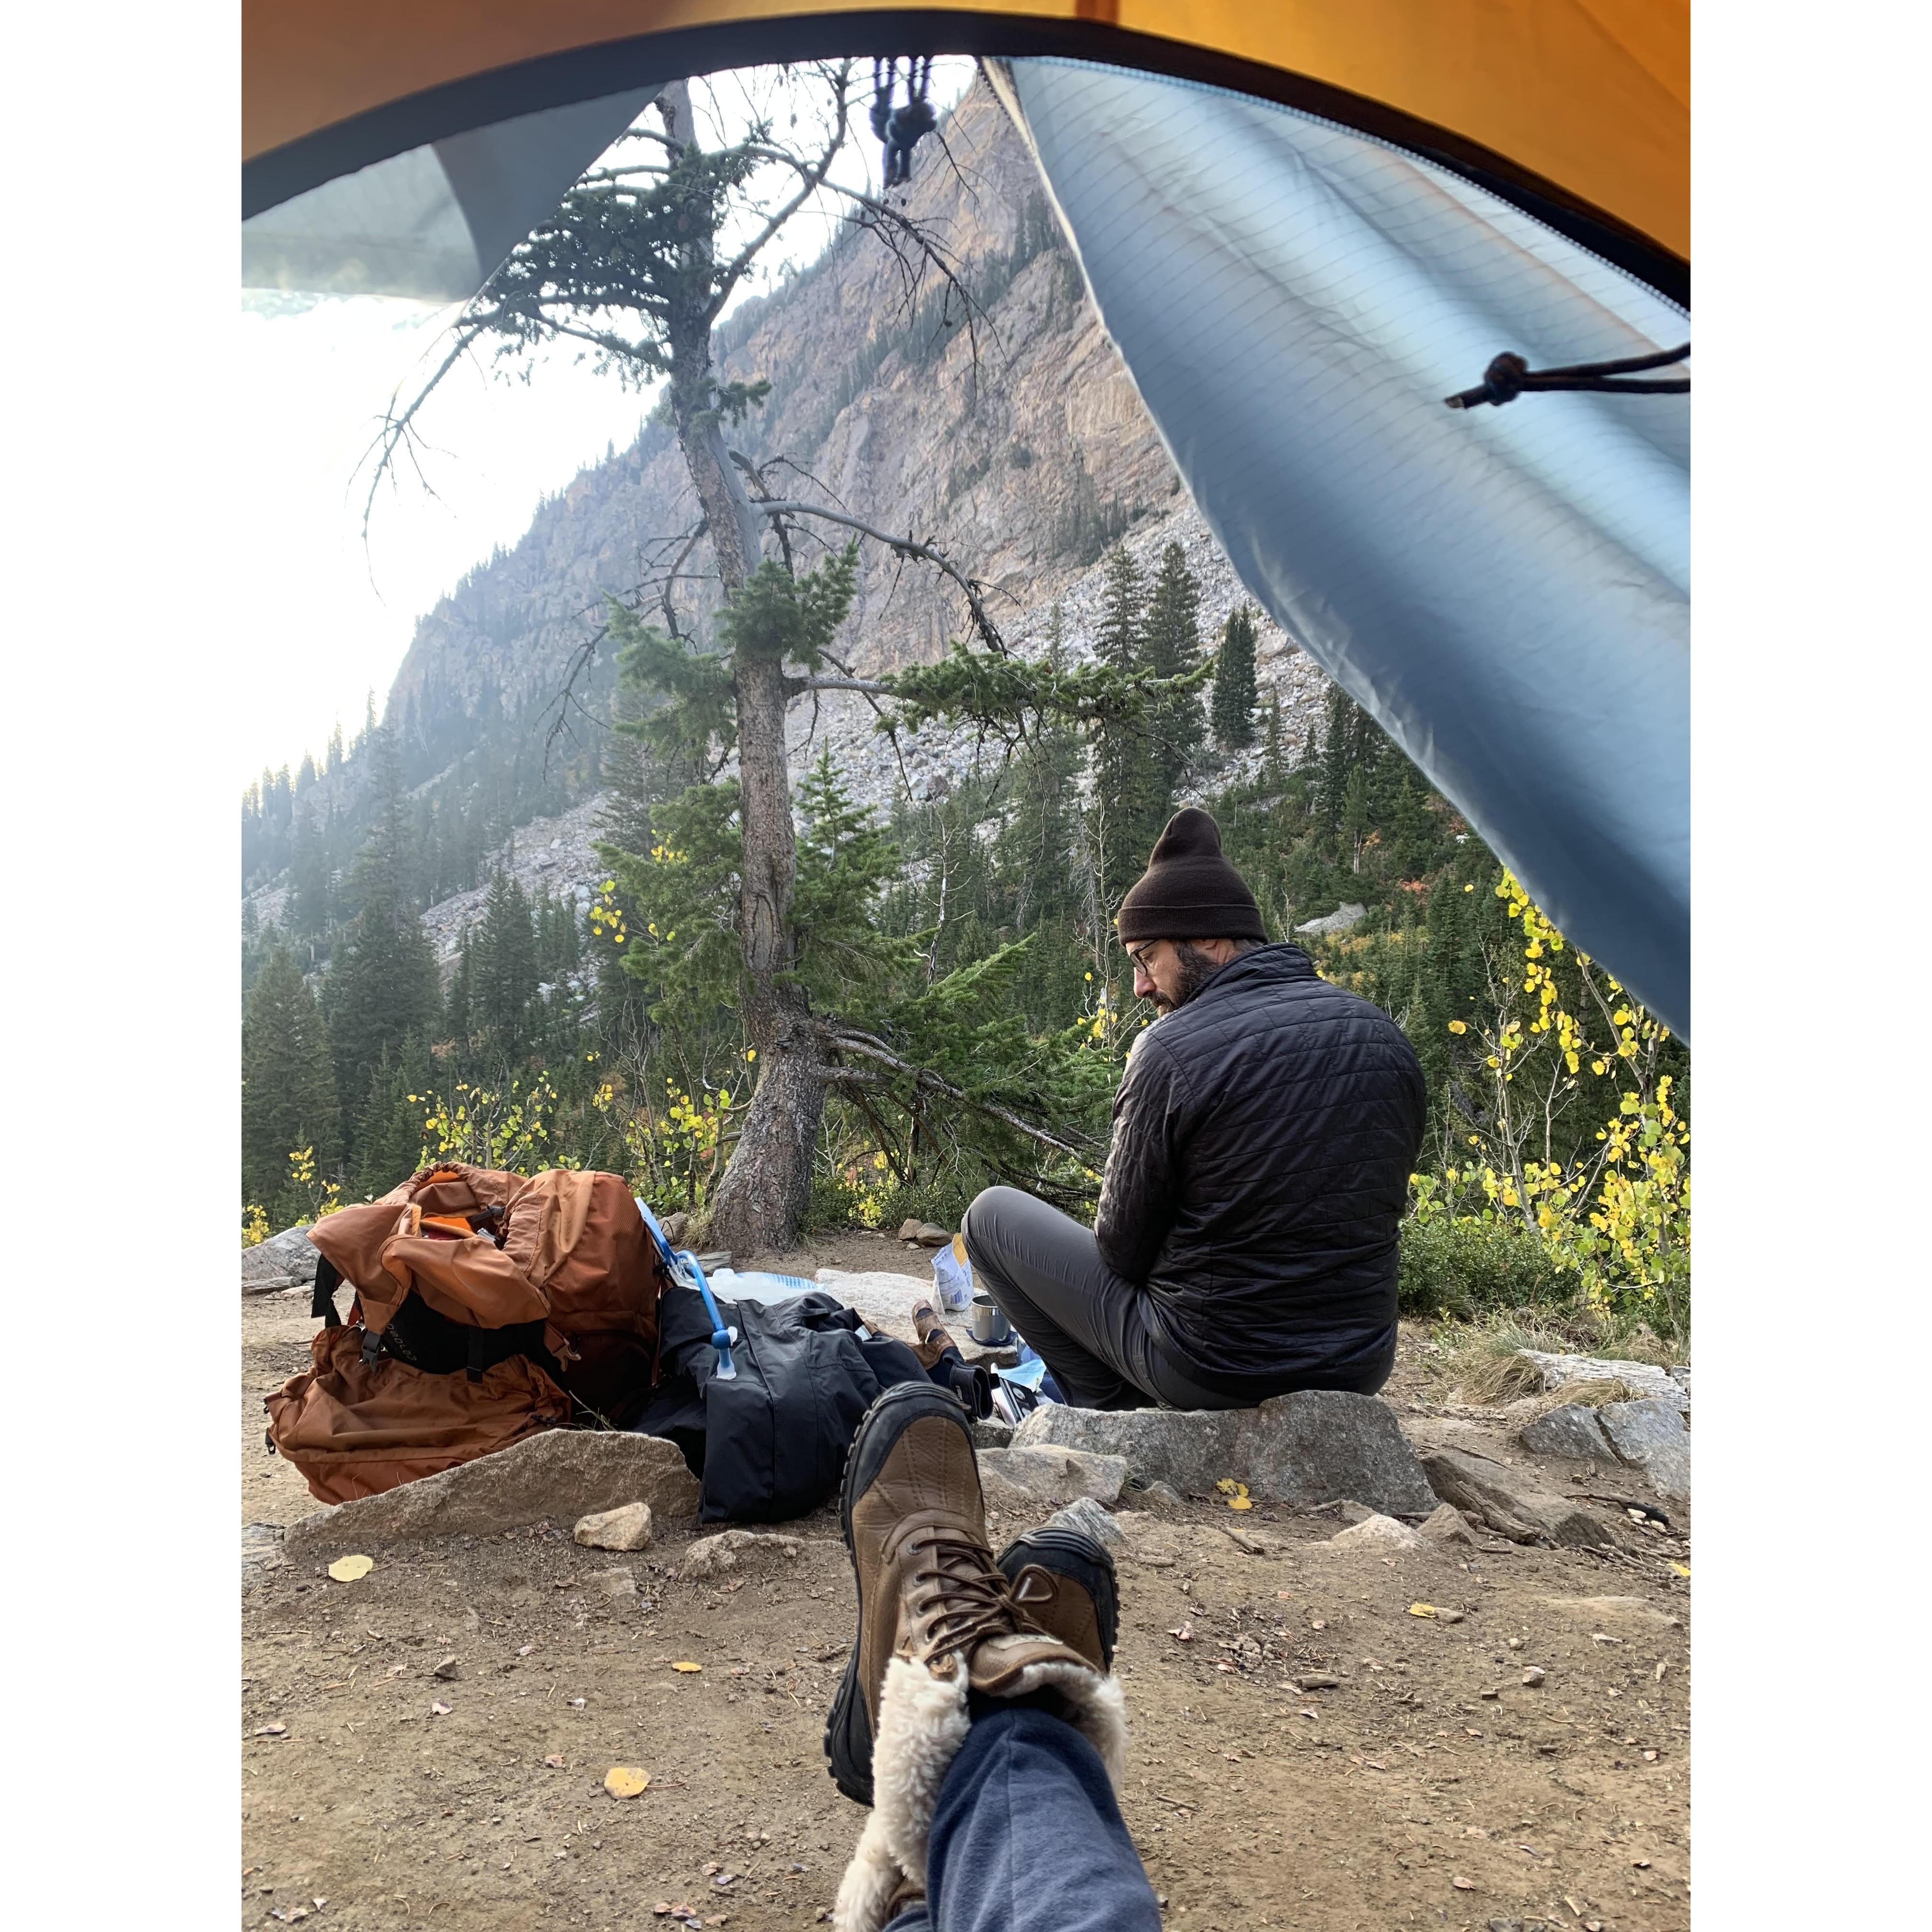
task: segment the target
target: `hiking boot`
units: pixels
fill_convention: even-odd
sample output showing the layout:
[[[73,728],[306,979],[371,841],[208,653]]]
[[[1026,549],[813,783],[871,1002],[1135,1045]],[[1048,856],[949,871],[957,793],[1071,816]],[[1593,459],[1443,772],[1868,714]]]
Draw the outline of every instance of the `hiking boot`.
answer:
[[[1096,1539],[1082,1531],[1050,1524],[1013,1540],[998,1556],[997,1566],[1009,1580],[1015,1604],[1030,1622],[1075,1649],[1100,1672],[1111,1672],[1118,1632],[1118,1602],[1116,1569],[1110,1554]]]
[[[859,1630],[824,1736],[832,1774],[844,1795],[874,1807],[834,1909],[840,1932],[872,1932],[902,1880],[922,1886],[932,1809],[945,1774],[973,1721],[991,1702],[1013,1699],[1043,1703],[1085,1735],[1118,1780],[1126,1742],[1124,1706],[1119,1687],[1101,1665],[1021,1612],[986,1542],[983,1507],[970,1427],[958,1402],[930,1384],[902,1383],[887,1389],[862,1420],[849,1452],[842,1505],[842,1527],[854,1564]],[[1075,1598],[1075,1586],[1033,1550],[1029,1566],[1050,1580],[1054,1604]]]
[[[914,1305],[910,1314],[916,1340],[913,1350],[922,1367],[929,1371],[934,1367],[948,1348],[957,1349],[957,1343],[944,1325],[936,1307],[931,1301],[922,1300]]]

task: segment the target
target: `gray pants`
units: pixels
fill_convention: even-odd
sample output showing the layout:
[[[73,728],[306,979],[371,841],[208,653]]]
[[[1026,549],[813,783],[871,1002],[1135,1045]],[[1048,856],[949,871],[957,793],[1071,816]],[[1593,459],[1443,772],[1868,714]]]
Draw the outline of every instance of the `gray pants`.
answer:
[[[1216,1394],[1200,1387],[1163,1351],[1148,1321],[1144,1290],[1110,1268],[1100,1254],[1094,1232],[1056,1209],[1014,1188],[998,1186],[982,1192],[971,1204],[962,1227],[976,1286],[988,1293],[1046,1363],[1070,1406],[1115,1410],[1156,1406],[1186,1409],[1225,1409],[1246,1406],[1240,1399]]]

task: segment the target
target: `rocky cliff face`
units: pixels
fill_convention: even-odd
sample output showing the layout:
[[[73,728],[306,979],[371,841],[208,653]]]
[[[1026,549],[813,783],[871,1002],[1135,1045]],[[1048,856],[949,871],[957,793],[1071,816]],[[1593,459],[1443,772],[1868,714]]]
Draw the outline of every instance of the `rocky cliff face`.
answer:
[[[1246,595],[1187,496],[1054,227],[1029,158],[991,94],[976,86],[949,121],[945,156],[924,153],[910,206],[945,247],[986,311],[968,328],[936,274],[908,291],[898,266],[872,237],[848,230],[813,267],[740,310],[720,333],[725,375],[770,380],[771,397],[739,434],[772,493],[828,502],[878,528],[932,542],[989,589],[988,608],[1010,644],[1038,651],[1056,602],[1071,656],[1087,652],[1099,610],[1102,555],[1119,540],[1150,571],[1168,542],[1180,541],[1201,584],[1204,642]],[[607,593],[628,596],[662,571],[667,546],[696,524],[698,508],[670,433],[656,426],[544,506],[517,548],[482,567],[423,620],[388,700],[392,723],[476,716],[483,693],[509,729],[550,698],[598,622]],[[868,543],[842,652],[864,673],[934,660],[967,626],[963,600],[943,578]],[[835,695],[795,706],[791,739],[800,768],[829,739],[859,796],[884,805],[902,780],[862,699]],[[593,810],[582,807],[516,835],[514,869],[529,883],[590,884],[597,868],[586,844]],[[1277,628],[1263,619],[1258,645],[1262,696],[1279,694],[1291,744],[1321,707],[1326,680]],[[965,774],[974,751],[959,735],[930,729],[904,748],[914,795],[933,796]],[[474,894],[432,912],[446,956]],[[683,586],[680,606],[702,619],[704,592]],[[279,910],[274,891],[256,898],[261,917]],[[825,524],[828,548],[846,533]]]

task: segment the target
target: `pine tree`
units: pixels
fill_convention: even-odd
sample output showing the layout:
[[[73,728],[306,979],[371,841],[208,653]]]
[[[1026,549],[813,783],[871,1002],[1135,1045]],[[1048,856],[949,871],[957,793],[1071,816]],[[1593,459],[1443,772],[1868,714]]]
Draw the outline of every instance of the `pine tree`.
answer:
[[[373,738],[377,790],[373,822],[350,877],[350,895],[358,910],[337,949],[326,988],[330,1034],[336,1066],[338,1099],[344,1119],[360,1124],[378,1070],[396,1060],[403,1042],[412,1036],[427,1037],[440,1016],[442,1002],[435,957],[408,892],[407,820],[399,766],[388,734],[377,728]]]
[[[500,870],[491,882],[474,950],[470,998],[472,1024],[512,1060],[520,1054],[525,1041],[530,1008],[536,999],[539,977],[536,939],[528,899],[512,874]]]
[[[1145,669],[1161,677],[1181,677],[1194,670],[1199,662],[1198,581],[1188,568],[1182,546],[1174,541],[1166,546],[1145,620],[1142,662]],[[1177,692],[1159,707],[1151,721],[1160,791],[1159,808],[1150,815],[1166,821],[1176,794],[1201,752],[1207,724],[1197,692]]]
[[[1215,675],[1212,705],[1212,724],[1215,742],[1225,752],[1237,752],[1252,745],[1255,737],[1254,714],[1257,698],[1256,668],[1256,629],[1251,610],[1243,606],[1232,612],[1226,621]]]
[[[332,1172],[337,1158],[337,1108],[327,1034],[322,1016],[286,948],[277,946],[263,964],[248,999],[242,1033],[242,1190],[244,1202],[259,1204],[277,1216],[286,1208],[291,1152],[311,1149],[319,1173]]]
[[[1150,723],[1103,724],[1096,734],[1093,801],[1089,815],[1089,836],[1097,866],[1101,918],[1109,918],[1129,886],[1139,875],[1163,818],[1168,792]],[[1101,615],[1095,638],[1096,653],[1109,668],[1125,674],[1145,670],[1144,580],[1124,546],[1118,546],[1106,559]]]
[[[312,810],[297,814],[290,868],[290,894],[287,916],[291,932],[302,938],[320,939],[328,931],[331,913],[331,886],[326,851]]]
[[[472,1034],[473,928],[466,925],[461,936],[458,963],[448,986],[444,1021],[445,1035],[459,1046],[467,1044]]]
[[[1012,806],[996,838],[996,871],[1004,894],[1010,896],[1012,930],[1022,936],[1045,922],[1070,916],[1078,896],[1075,856],[1078,834],[1077,788],[1084,753],[1076,730],[1062,721],[1043,720],[1016,763]],[[1046,663],[1054,674],[1064,670],[1064,613],[1058,603],[1049,614]]]

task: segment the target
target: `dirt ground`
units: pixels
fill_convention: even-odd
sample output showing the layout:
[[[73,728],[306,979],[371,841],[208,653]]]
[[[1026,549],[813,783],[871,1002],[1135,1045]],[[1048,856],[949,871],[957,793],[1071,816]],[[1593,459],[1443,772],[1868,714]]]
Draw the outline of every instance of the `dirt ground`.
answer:
[[[686,1920],[749,1932],[822,1923],[862,1819],[826,1774],[820,1735],[854,1628],[851,1574],[830,1508],[790,1526],[807,1552],[694,1583],[674,1576],[694,1526],[668,1528],[650,1550],[622,1557],[578,1549],[565,1524],[374,1551],[372,1574],[344,1586],[307,1561],[248,1574],[243,1603],[244,1924],[419,1928],[627,1928]],[[1628,1932],[1688,1924],[1688,1538],[1618,1519],[1614,1554],[1493,1546],[1390,1557],[1330,1546],[1336,1518],[1262,1505],[1238,1516],[1204,1499],[1177,1511],[1126,1510],[1119,1670],[1134,1727],[1122,1808],[1171,1924],[1208,1932],[1270,1924],[1329,1932],[1520,1922]],[[242,1520],[287,1525],[316,1506],[292,1471],[262,1450],[261,1396],[308,1362],[306,1298],[273,1296],[243,1303]],[[1421,1336],[1407,1336],[1389,1396],[1412,1432],[1526,1460],[1492,1412],[1444,1409],[1426,1400]],[[788,1271],[864,1265],[924,1273],[922,1258],[874,1237],[850,1234],[783,1258]],[[604,1773],[620,1764],[650,1773],[640,1798],[607,1796]],[[619,1566],[633,1571],[638,1595],[610,1601],[596,1580]],[[1236,1546],[1229,1526],[1270,1546],[1258,1556]],[[996,1542],[1029,1526],[995,1520]]]

